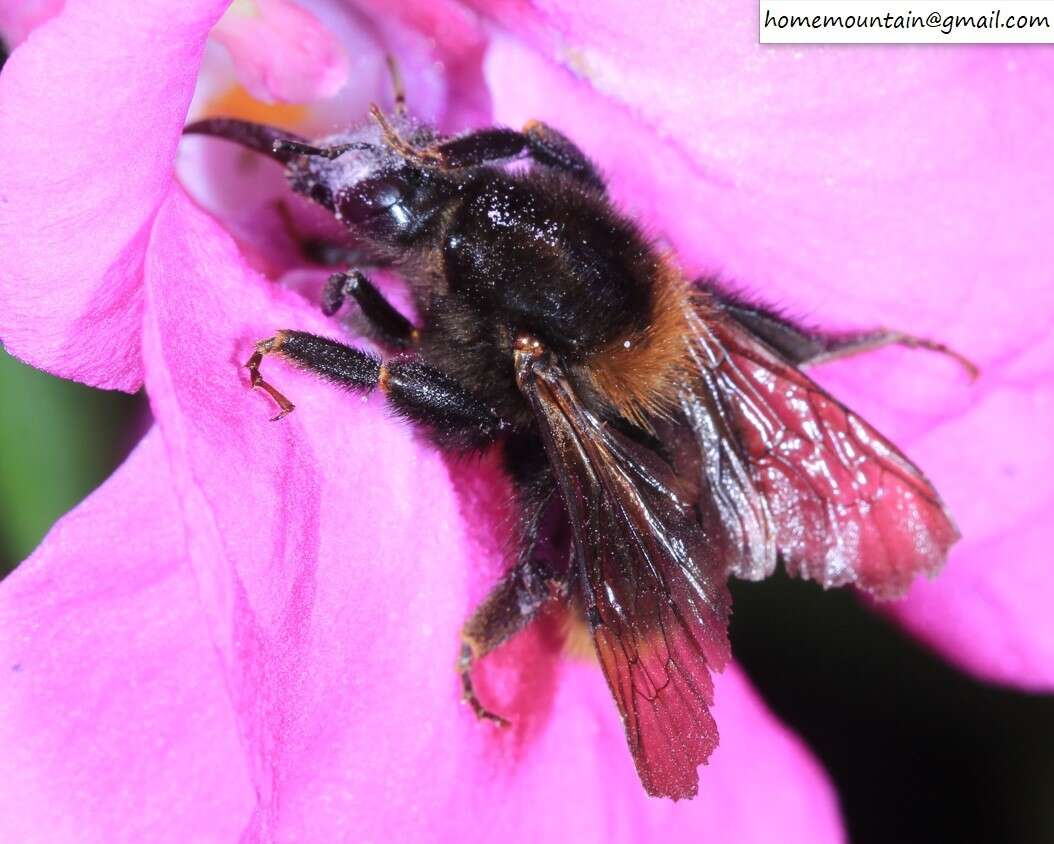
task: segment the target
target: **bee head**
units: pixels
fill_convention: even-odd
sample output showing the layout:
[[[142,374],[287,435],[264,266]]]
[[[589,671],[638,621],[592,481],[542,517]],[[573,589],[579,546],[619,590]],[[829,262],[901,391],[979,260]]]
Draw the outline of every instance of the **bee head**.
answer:
[[[397,153],[385,141],[381,128],[374,122],[354,130],[333,135],[314,142],[277,128],[235,119],[214,118],[196,122],[185,127],[184,134],[207,134],[235,142],[261,153],[285,165],[287,178],[293,190],[331,211],[341,222],[357,233],[383,243],[394,243],[411,236],[430,215],[434,202],[434,176]],[[400,132],[420,143],[425,143],[433,137],[427,128],[411,124],[407,118],[400,117]]]

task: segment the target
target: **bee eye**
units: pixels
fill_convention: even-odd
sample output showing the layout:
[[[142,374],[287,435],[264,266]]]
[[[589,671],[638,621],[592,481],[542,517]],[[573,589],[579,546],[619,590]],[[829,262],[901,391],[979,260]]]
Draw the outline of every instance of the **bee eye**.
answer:
[[[363,210],[383,211],[400,202],[403,197],[401,187],[389,179],[368,179],[354,186],[349,193],[348,202],[358,204]]]
[[[311,186],[310,191],[310,197],[316,202],[325,207],[329,208],[333,208],[333,199],[332,192],[329,187],[321,183],[316,183]]]
[[[382,182],[374,189],[373,200],[374,204],[380,209],[387,209],[401,201],[403,197],[401,190],[397,185],[389,182]]]
[[[408,215],[405,207],[408,200],[407,186],[390,177],[378,177],[364,180],[339,193],[336,207],[340,218],[348,225],[366,225],[374,221],[389,220],[400,226]]]

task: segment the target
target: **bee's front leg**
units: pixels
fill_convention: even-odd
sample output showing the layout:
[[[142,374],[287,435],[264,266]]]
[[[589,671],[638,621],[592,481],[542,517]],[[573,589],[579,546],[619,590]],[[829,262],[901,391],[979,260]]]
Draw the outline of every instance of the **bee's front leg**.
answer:
[[[389,348],[401,351],[416,346],[418,339],[418,332],[411,322],[393,306],[362,272],[355,270],[333,274],[326,283],[322,298],[322,312],[330,317],[338,311],[348,297],[354,299],[374,338]]]
[[[295,330],[281,330],[272,337],[257,343],[255,351],[246,364],[250,374],[251,385],[268,393],[279,404],[280,412],[274,419],[280,419],[293,410],[293,404],[261,376],[260,367],[265,356],[276,355],[321,378],[346,390],[367,393],[379,387],[391,408],[401,417],[428,429],[437,445],[455,451],[471,451],[485,447],[510,428],[510,423],[498,416],[488,404],[450,376],[417,357],[405,356],[384,362],[367,352],[327,338]]]

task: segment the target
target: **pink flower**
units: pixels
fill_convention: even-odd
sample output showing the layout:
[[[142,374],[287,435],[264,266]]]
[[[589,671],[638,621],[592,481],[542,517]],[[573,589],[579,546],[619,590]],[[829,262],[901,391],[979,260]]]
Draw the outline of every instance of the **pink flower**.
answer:
[[[298,103],[335,95],[348,81],[349,60],[347,54],[335,36],[319,25],[317,18],[289,0],[241,0],[234,3],[213,30],[213,37],[229,49],[234,59],[236,68],[244,84],[257,99],[268,101],[275,99]]]
[[[122,469],[51,531],[41,548],[0,587],[0,778],[0,838],[17,840],[226,840],[508,839],[838,841],[842,834],[830,785],[804,749],[775,721],[734,667],[718,678],[716,717],[723,737],[693,802],[649,801],[641,791],[609,693],[596,667],[560,658],[558,632],[541,622],[482,665],[479,685],[516,727],[498,734],[459,706],[453,664],[458,626],[502,570],[504,482],[490,459],[477,465],[446,461],[371,401],[344,395],[286,368],[280,380],[299,410],[277,427],[239,369],[253,342],[283,325],[336,335],[311,300],[251,270],[287,271],[265,162],[253,163],[253,189],[236,179],[217,185],[204,154],[179,141],[204,56],[217,75],[199,82],[199,105],[227,59],[205,45],[210,31],[223,32],[239,73],[278,100],[331,95],[331,74],[306,80],[283,62],[283,26],[266,27],[266,56],[252,49],[219,0],[71,0],[18,47],[0,77],[0,240],[4,245],[0,335],[10,352],[51,373],[126,391],[145,383],[157,423]],[[1047,569],[1054,498],[1054,334],[1051,162],[1050,54],[1020,49],[759,48],[755,7],[655,8],[646,4],[478,3],[474,13],[450,1],[319,3],[298,14],[286,3],[257,7],[297,15],[296,36],[350,62],[349,86],[311,112],[383,98],[383,52],[396,50],[415,110],[445,127],[540,118],[564,130],[601,163],[621,204],[671,242],[688,268],[714,271],[830,326],[885,324],[941,339],[971,354],[985,374],[971,387],[942,359],[893,349],[823,370],[824,383],[908,450],[943,492],[965,535],[942,575],[886,609],[968,671],[1032,689],[1054,688],[1054,578]],[[193,203],[173,175],[178,156],[184,180],[212,216]]]

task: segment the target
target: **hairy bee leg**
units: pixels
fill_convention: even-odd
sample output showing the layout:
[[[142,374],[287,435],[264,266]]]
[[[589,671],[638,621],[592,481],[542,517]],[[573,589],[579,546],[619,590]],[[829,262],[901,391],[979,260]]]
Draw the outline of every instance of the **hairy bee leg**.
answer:
[[[980,375],[980,368],[971,360],[957,351],[942,343],[902,332],[884,329],[844,335],[828,335],[824,337],[825,347],[822,352],[807,359],[802,363],[818,364],[872,351],[886,346],[897,345],[915,349],[923,349],[939,353],[951,358],[963,368],[973,381]]]
[[[867,352],[891,345],[896,345],[933,351],[952,357],[973,379],[979,375],[979,368],[965,356],[944,344],[903,332],[885,329],[844,333],[827,333],[803,328],[785,317],[761,306],[741,300],[732,295],[717,290],[716,297],[725,311],[748,330],[774,348],[795,365],[818,364]]]
[[[371,113],[381,125],[390,146],[402,155],[425,166],[435,166],[445,169],[459,169],[476,167],[488,163],[504,161],[526,154],[538,163],[561,170],[597,189],[604,190],[605,185],[596,168],[584,153],[565,136],[543,123],[536,121],[529,121],[522,132],[501,128],[482,129],[465,135],[419,148],[402,139],[380,111],[375,106]]]
[[[294,331],[279,331],[272,337],[257,343],[253,354],[247,362],[252,387],[262,389],[278,404],[280,411],[271,421],[278,421],[290,413],[296,407],[285,396],[262,378],[259,371],[263,356],[275,354],[292,361],[301,367],[346,388],[370,391],[378,384],[381,370],[380,361],[366,353],[321,337]]]
[[[523,133],[528,139],[532,157],[539,162],[562,169],[601,190],[606,189],[603,179],[593,163],[570,139],[555,129],[537,120],[530,120],[524,126]]]
[[[354,299],[373,333],[386,345],[399,349],[405,349],[417,344],[418,332],[411,322],[394,307],[359,270],[351,270],[333,274],[328,280],[323,291],[321,308],[324,314],[330,317],[338,311],[348,296]]]
[[[522,556],[520,561],[505,575],[464,624],[461,633],[462,643],[457,666],[462,686],[462,698],[481,720],[489,720],[501,726],[509,726],[509,720],[484,708],[476,694],[471,677],[471,671],[474,663],[517,634],[531,622],[546,603],[566,592],[566,584],[551,577],[546,567],[529,554]]]
[[[441,158],[445,167],[456,169],[480,166],[487,163],[511,159],[525,153],[536,162],[563,171],[603,191],[604,183],[593,164],[577,146],[562,134],[541,122],[529,121],[522,132],[501,128],[484,129],[435,144],[432,148]]]
[[[264,355],[276,354],[301,368],[343,388],[367,393],[379,386],[393,410],[405,419],[430,429],[439,446],[462,450],[482,447],[488,444],[509,427],[488,405],[446,374],[415,357],[402,357],[383,363],[373,355],[339,342],[304,332],[284,330],[257,344],[256,351],[247,363],[253,386],[263,389],[275,399],[281,410],[276,419],[283,417],[293,409],[292,403],[260,377],[259,368]]]

